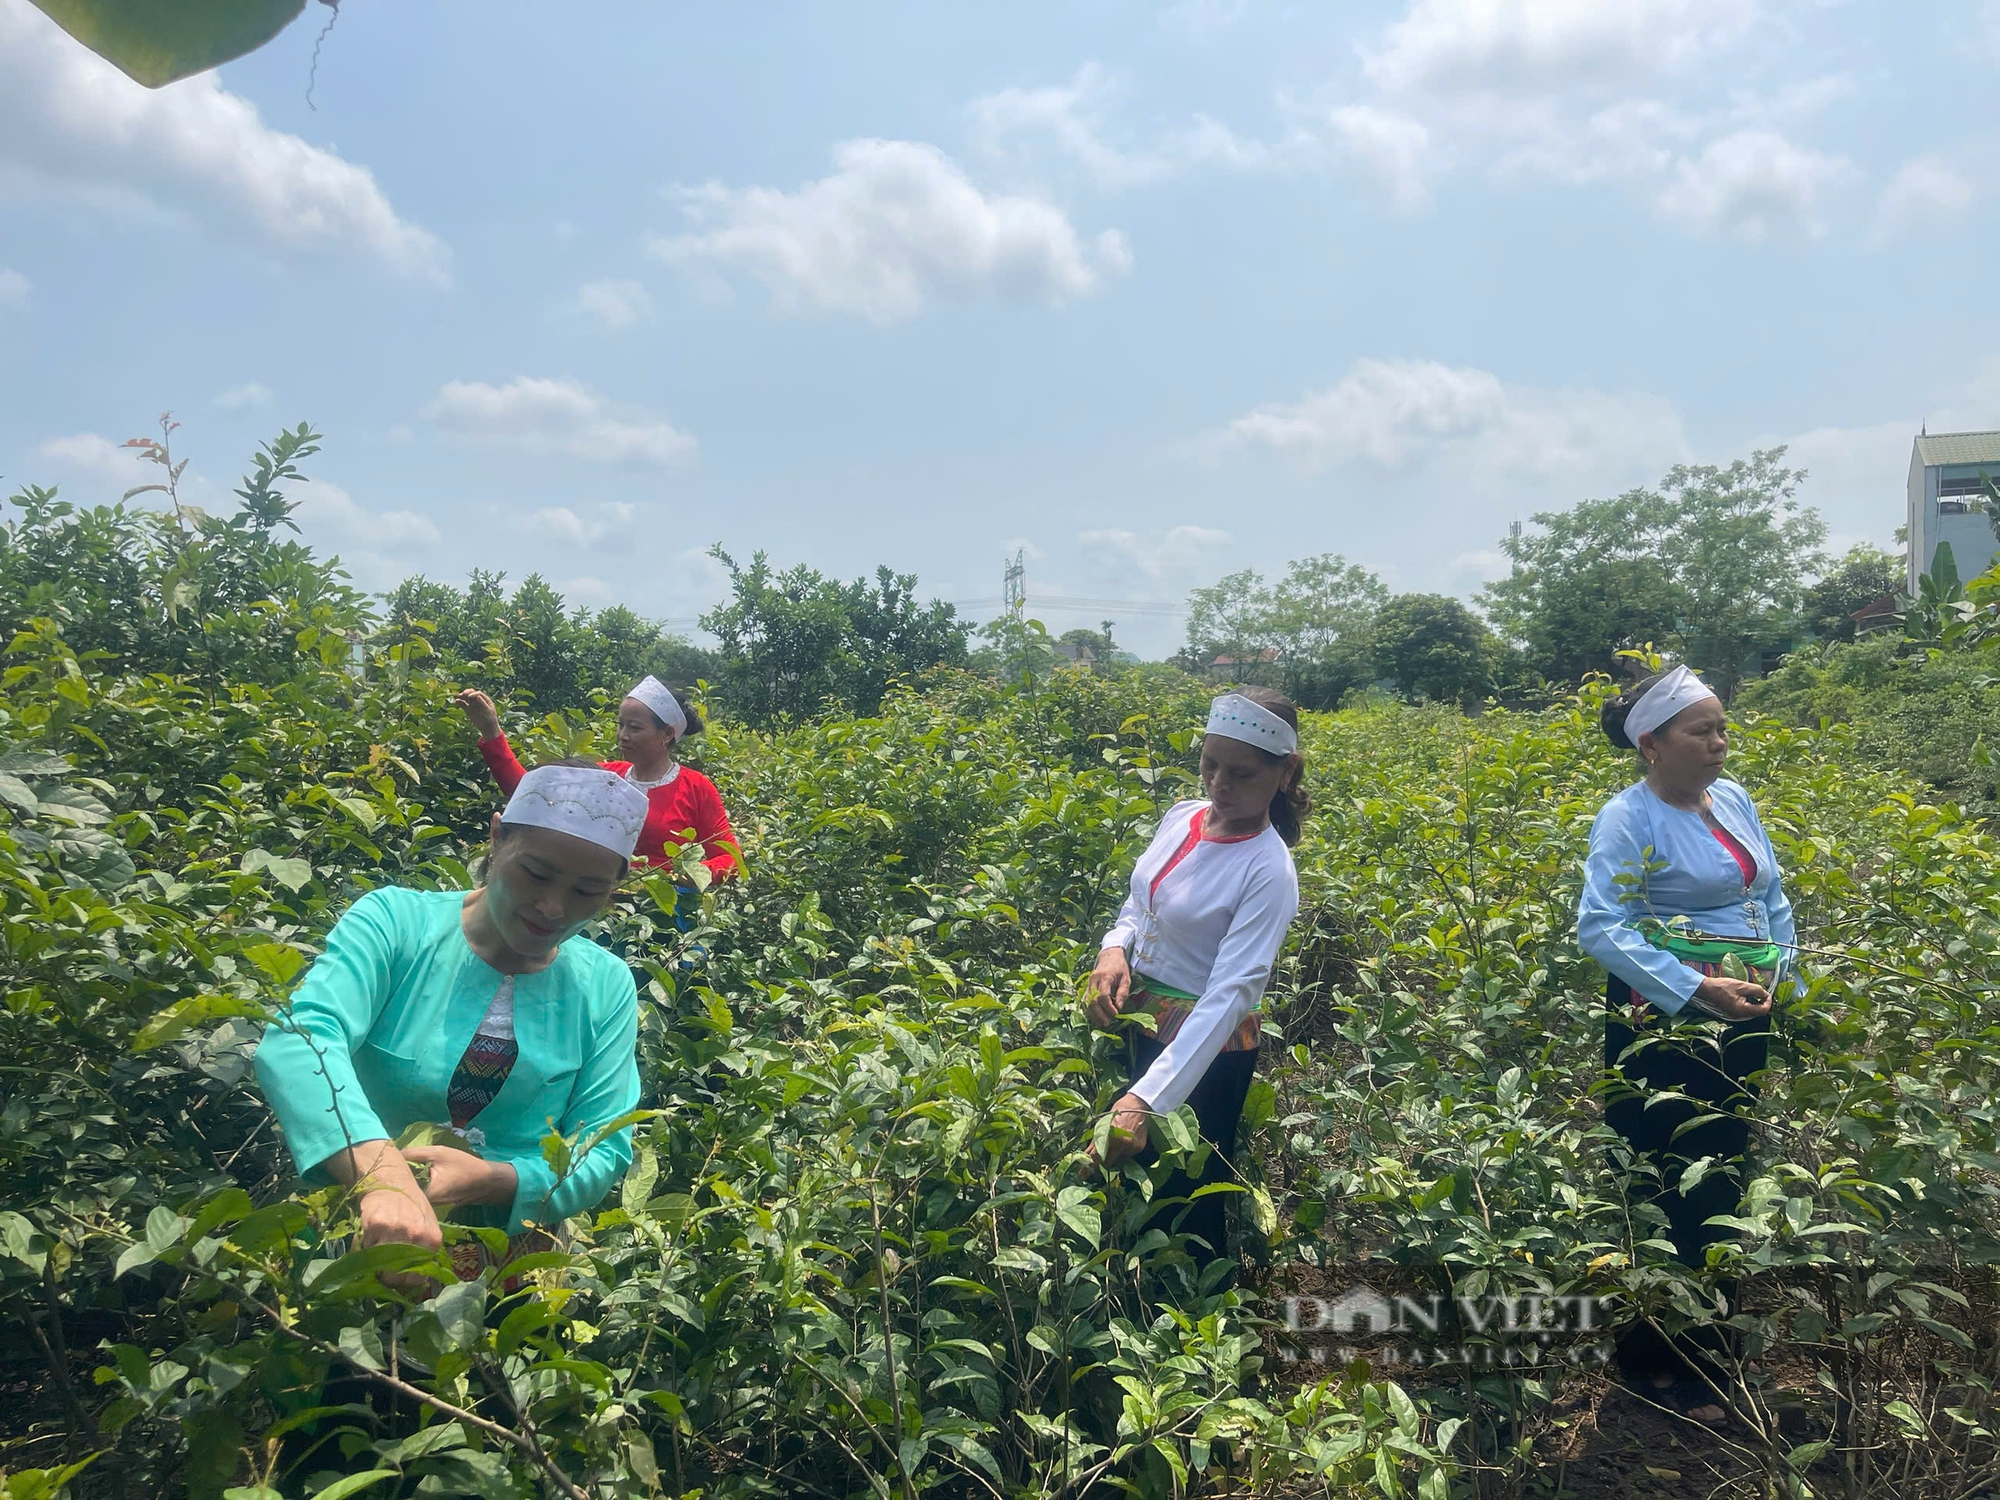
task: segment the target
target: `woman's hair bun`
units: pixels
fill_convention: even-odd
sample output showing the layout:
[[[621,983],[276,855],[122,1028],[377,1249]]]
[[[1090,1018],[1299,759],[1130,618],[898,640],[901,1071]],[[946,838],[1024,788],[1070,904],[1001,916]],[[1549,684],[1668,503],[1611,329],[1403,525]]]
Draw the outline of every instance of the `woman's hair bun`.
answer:
[[[1296,846],[1302,834],[1302,823],[1312,810],[1311,794],[1305,784],[1302,759],[1299,771],[1288,786],[1281,787],[1272,800],[1269,812],[1272,823],[1287,846]],[[1299,727],[1298,709],[1288,697],[1274,689],[1258,686],[1248,686],[1235,689],[1239,694],[1279,717],[1296,731]],[[1259,749],[1261,753],[1274,762],[1281,758],[1272,752]]]
[[[1613,746],[1621,749],[1636,750],[1637,746],[1626,734],[1626,721],[1631,711],[1648,690],[1657,683],[1664,674],[1655,672],[1641,678],[1631,684],[1616,697],[1605,702],[1600,712],[1600,728]]]

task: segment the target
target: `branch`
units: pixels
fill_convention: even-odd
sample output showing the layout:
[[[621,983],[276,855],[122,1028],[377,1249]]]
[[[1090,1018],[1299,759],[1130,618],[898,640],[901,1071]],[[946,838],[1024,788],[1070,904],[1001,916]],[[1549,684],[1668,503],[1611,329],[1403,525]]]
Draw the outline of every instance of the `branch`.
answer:
[[[264,1314],[278,1330],[325,1355],[339,1359],[363,1376],[514,1448],[530,1459],[568,1500],[591,1500],[585,1491],[578,1487],[535,1441],[521,1433],[452,1404],[396,1376],[366,1366],[335,1345],[302,1332],[268,1304],[238,1288],[242,1300]]]

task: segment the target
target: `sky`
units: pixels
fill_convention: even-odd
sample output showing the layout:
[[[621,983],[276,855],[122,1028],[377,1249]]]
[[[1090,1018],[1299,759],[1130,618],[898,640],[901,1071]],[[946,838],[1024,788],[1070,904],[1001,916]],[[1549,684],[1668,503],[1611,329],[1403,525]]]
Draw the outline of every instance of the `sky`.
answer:
[[[473,567],[545,576],[578,605],[623,603],[685,630],[728,589],[710,546],[852,578],[885,563],[979,620],[997,614],[1005,558],[1023,554],[1030,612],[1056,630],[1114,618],[1120,645],[1157,657],[1181,644],[1186,593],[1229,572],[1335,551],[1404,589],[1475,596],[1511,522],[1782,442],[1840,547],[1893,540],[1915,431],[2000,426],[1999,304],[1975,273],[1996,230],[2000,153],[1986,118],[2000,43],[2000,0],[1896,6],[1859,0],[1222,0],[718,5],[345,0],[312,68],[323,3],[249,58],[150,92],[74,44],[25,0],[0,0],[0,492],[30,481],[97,504],[151,478],[119,444],[174,412],[188,502],[222,510],[256,443],[303,420],[326,436],[300,495],[303,532],[373,591],[414,573],[460,582]]]

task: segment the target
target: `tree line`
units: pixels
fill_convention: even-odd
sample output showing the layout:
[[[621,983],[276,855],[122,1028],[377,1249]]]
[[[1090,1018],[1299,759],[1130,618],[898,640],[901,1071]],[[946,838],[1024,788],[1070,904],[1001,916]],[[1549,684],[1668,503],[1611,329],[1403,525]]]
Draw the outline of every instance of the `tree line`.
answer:
[[[1618,651],[1646,643],[1696,664],[1726,691],[1807,639],[1853,639],[1856,611],[1901,588],[1902,560],[1864,543],[1829,567],[1824,520],[1794,497],[1804,473],[1785,467],[1780,447],[1723,466],[1677,465],[1656,485],[1543,513],[1499,542],[1511,571],[1482,589],[1475,607],[1436,593],[1391,594],[1376,575],[1334,553],[1294,561],[1275,583],[1248,569],[1192,594],[1187,645],[1177,659],[1185,668],[1253,677],[1279,687],[1307,707],[1334,707],[1349,693],[1375,683],[1408,697],[1464,702],[1496,695],[1534,697],[1615,667]]]
[[[518,581],[476,569],[463,585],[418,576],[371,600],[295,539],[293,487],[320,437],[303,424],[263,447],[238,490],[239,512],[225,520],[179,504],[167,431],[158,451],[170,507],[77,507],[33,485],[14,497],[19,513],[0,528],[0,629],[11,635],[33,617],[56,617],[72,645],[129,668],[199,681],[283,680],[301,651],[330,658],[364,644],[456,659],[467,676],[538,714],[579,707],[649,674],[684,684],[704,680],[723,709],[755,725],[802,719],[829,709],[872,715],[893,682],[952,667],[1009,680],[1079,662],[1101,671],[1132,669],[1112,638],[1113,622],[1052,638],[1036,621],[1005,618],[976,627],[946,601],[920,598],[916,576],[881,566],[872,577],[841,581],[802,563],[780,568],[761,550],[744,563],[717,546],[730,595],[699,619],[715,645],[703,646],[626,607],[576,608],[537,573]],[[1727,691],[1805,641],[1852,639],[1855,611],[1901,587],[1901,560],[1864,545],[1829,565],[1823,519],[1795,499],[1801,474],[1774,448],[1724,466],[1676,465],[1657,485],[1538,514],[1499,543],[1511,569],[1469,604],[1443,594],[1391,592],[1376,574],[1334,552],[1294,560],[1276,580],[1246,568],[1192,591],[1186,644],[1172,664],[1202,677],[1278,685],[1304,707],[1329,708],[1370,687],[1437,702],[1535,698],[1614,666],[1618,651],[1644,643],[1696,663]]]

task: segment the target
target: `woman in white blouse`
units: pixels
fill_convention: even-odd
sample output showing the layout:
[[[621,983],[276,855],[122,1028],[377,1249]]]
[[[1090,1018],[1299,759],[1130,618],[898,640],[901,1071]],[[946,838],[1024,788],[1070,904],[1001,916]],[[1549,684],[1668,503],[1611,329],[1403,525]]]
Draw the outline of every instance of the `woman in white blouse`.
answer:
[[[1127,1088],[1113,1105],[1112,1161],[1148,1149],[1147,1117],[1191,1104],[1211,1150],[1199,1183],[1178,1175],[1167,1185],[1166,1199],[1179,1199],[1205,1183],[1230,1180],[1237,1127],[1255,1068],[1260,1034],[1259,1005],[1298,904],[1298,884],[1291,853],[1310,805],[1298,745],[1298,711],[1281,693],[1249,687],[1217,698],[1211,706],[1199,769],[1206,799],[1179,803],[1168,812],[1132,875],[1131,889],[1090,977],[1092,1021],[1109,1030],[1121,1016],[1149,1016],[1152,1030],[1128,1025],[1130,1072]],[[1226,1249],[1225,1194],[1210,1194],[1175,1216],[1200,1266],[1217,1259]]]

